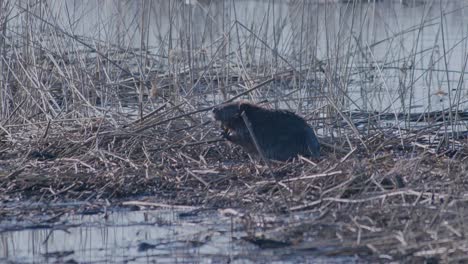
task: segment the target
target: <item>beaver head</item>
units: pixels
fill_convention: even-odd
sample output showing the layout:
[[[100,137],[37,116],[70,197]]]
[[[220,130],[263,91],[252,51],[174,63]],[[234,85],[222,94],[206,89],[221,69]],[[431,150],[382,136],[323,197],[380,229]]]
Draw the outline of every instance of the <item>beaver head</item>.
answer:
[[[214,119],[221,122],[227,122],[235,120],[242,117],[241,116],[242,112],[247,111],[253,108],[257,108],[260,109],[259,107],[254,105],[254,104],[244,101],[239,101],[235,102],[232,102],[223,104],[213,108],[212,112],[213,114]]]
[[[214,107],[212,111],[214,119],[221,122],[226,122],[239,118],[241,113],[241,109],[240,108],[242,103],[240,102],[231,102]]]

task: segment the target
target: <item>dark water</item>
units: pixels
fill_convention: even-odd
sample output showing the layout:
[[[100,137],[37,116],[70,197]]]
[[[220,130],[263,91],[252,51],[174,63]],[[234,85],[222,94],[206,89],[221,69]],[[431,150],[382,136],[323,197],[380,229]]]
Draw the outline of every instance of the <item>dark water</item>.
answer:
[[[14,221],[0,222],[0,262],[39,263],[61,263],[67,261],[75,261],[79,263],[302,263],[306,262],[315,263],[356,263],[356,259],[352,257],[338,257],[330,258],[322,257],[305,252],[299,253],[293,253],[285,249],[260,249],[256,246],[241,239],[246,233],[238,220],[212,211],[193,216],[181,216],[182,211],[166,210],[152,211],[110,212],[106,220],[103,214],[95,215],[64,215],[59,221],[40,227],[35,222],[42,222],[36,217],[27,221],[16,222]],[[21,230],[13,231],[6,231],[14,228]]]

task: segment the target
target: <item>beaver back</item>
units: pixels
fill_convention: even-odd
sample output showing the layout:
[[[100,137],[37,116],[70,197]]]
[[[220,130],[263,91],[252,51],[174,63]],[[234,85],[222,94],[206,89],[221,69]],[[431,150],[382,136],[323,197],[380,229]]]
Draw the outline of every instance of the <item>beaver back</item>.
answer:
[[[221,125],[231,131],[234,136],[230,141],[241,146],[248,152],[252,154],[258,154],[252,140],[249,132],[242,118],[241,113],[244,112],[251,124],[253,132],[259,146],[267,159],[282,160],[287,160],[299,155],[319,157],[320,147],[318,141],[313,130],[305,120],[292,112],[285,110],[276,110],[264,108],[257,105],[245,102],[235,102],[219,106],[213,110],[215,119],[221,122]]]

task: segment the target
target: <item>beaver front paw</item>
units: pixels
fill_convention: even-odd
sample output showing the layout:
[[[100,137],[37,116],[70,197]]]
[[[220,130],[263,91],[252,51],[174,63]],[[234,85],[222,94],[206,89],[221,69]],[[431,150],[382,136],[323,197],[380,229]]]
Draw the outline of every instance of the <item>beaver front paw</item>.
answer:
[[[231,140],[232,134],[230,131],[231,130],[223,130],[221,133],[221,137],[228,140]]]

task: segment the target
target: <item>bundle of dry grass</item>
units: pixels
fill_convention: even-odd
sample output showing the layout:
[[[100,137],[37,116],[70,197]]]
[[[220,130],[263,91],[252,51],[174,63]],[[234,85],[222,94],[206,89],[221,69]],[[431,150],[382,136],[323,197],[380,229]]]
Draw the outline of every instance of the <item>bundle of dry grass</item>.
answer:
[[[263,162],[251,161],[243,151],[219,139],[215,125],[203,121],[198,125],[185,125],[179,118],[163,124],[155,119],[151,122],[161,124],[139,132],[134,132],[149,125],[137,123],[117,130],[105,119],[88,119],[86,125],[70,122],[65,126],[58,121],[35,125],[42,129],[42,133],[21,127],[5,136],[2,146],[3,181],[0,186],[3,195],[11,196],[34,197],[42,199],[89,199],[93,197],[108,199],[146,194],[158,194],[170,198],[180,204],[226,207],[240,205],[265,211],[276,209],[287,210],[302,210],[316,206],[326,201],[339,203],[343,198],[364,202],[375,197],[381,197],[396,190],[391,196],[404,196],[449,190],[456,179],[461,180],[465,169],[467,149],[466,140],[451,140],[456,148],[427,145],[426,135],[406,134],[402,137],[375,133],[366,137],[349,138],[345,141],[334,139],[335,145],[329,144],[323,137],[324,155],[318,160],[301,159],[289,163],[273,162],[271,172]],[[458,189],[464,186],[457,183],[454,187]],[[416,192],[402,191],[409,188]],[[427,185],[437,183],[437,186]]]
[[[321,250],[320,254],[356,254],[370,258],[398,260],[408,255],[424,258],[431,257],[447,260],[454,260],[465,255],[464,226],[468,170],[468,146],[465,140],[451,140],[456,149],[427,144],[427,135],[405,134],[401,137],[391,137],[396,133],[374,134],[358,138],[348,137],[347,141],[334,140],[335,146],[325,143],[322,157],[318,161],[301,158],[289,163],[271,162],[269,167],[260,162],[252,161],[242,150],[217,139],[216,128],[210,123],[186,126],[177,118],[169,124],[157,126],[135,133],[149,123],[129,125],[125,128],[116,129],[104,119],[89,119],[85,125],[72,122],[65,126],[57,121],[39,125],[46,135],[22,128],[9,131],[2,143],[2,178],[0,190],[2,200],[57,201],[83,201],[99,204],[104,200],[116,202],[131,199],[144,199],[144,206],[158,205],[193,206],[205,208],[233,208],[241,212],[238,219],[244,222],[251,235],[247,239],[262,246],[284,246],[304,250]],[[301,212],[300,217],[286,223],[283,217],[275,220],[253,217],[265,214],[283,215]],[[2,215],[7,216],[13,213],[3,208]],[[161,121],[153,120],[147,122],[155,124]]]
[[[408,256],[449,261],[464,259],[468,251],[465,239],[468,143],[466,129],[467,114],[463,91],[466,59],[460,69],[449,70],[447,58],[451,51],[467,47],[467,37],[447,47],[444,32],[429,41],[434,47],[423,49],[418,35],[411,49],[394,40],[440,23],[445,28],[445,16],[455,11],[442,10],[437,16],[397,32],[385,30],[389,35],[379,40],[373,37],[365,40],[362,30],[376,21],[353,21],[354,17],[371,18],[366,12],[375,8],[356,9],[356,4],[315,5],[308,1],[291,3],[288,16],[267,24],[243,23],[240,18],[228,24],[222,17],[221,33],[210,27],[211,42],[198,41],[190,23],[175,26],[175,22],[192,16],[193,9],[178,2],[161,1],[162,10],[169,10],[168,31],[155,37],[158,47],[148,46],[151,2],[143,1],[134,26],[119,23],[115,42],[76,34],[73,19],[55,14],[44,1],[25,5],[2,1],[0,50],[2,74],[0,96],[0,200],[0,217],[16,216],[22,212],[14,204],[18,201],[38,201],[42,202],[79,201],[98,207],[118,205],[125,201],[146,206],[194,206],[207,209],[233,208],[239,211],[238,218],[252,234],[247,239],[264,247],[266,242],[303,250],[318,250],[325,254],[357,254],[376,259],[400,260]],[[300,113],[318,132],[323,154],[319,159],[300,158],[288,163],[252,161],[246,153],[222,140],[207,113],[215,105],[240,98],[260,103],[272,108],[285,108]],[[449,102],[438,109],[429,95],[422,100],[413,98],[418,81],[423,79],[427,94],[435,93]],[[124,43],[127,28],[135,29],[140,37],[138,43]],[[102,36],[114,31],[111,22],[96,27],[96,36]],[[204,25],[210,25],[218,12],[203,8],[207,13]],[[326,47],[319,47],[321,25],[325,25]],[[292,35],[285,41],[282,25],[289,25]],[[277,220],[260,220],[267,214],[284,216]],[[333,15],[321,17],[329,12],[338,16],[339,23],[329,23]],[[377,59],[375,52],[380,47],[389,52]],[[434,85],[433,79],[447,86],[447,93]],[[61,18],[71,24],[65,29],[59,22]],[[413,112],[423,100],[424,111]],[[172,35],[175,28],[181,28],[177,39]],[[382,107],[376,112],[370,111],[376,104]],[[125,9],[117,2],[119,12]],[[342,24],[352,28],[339,28]]]

